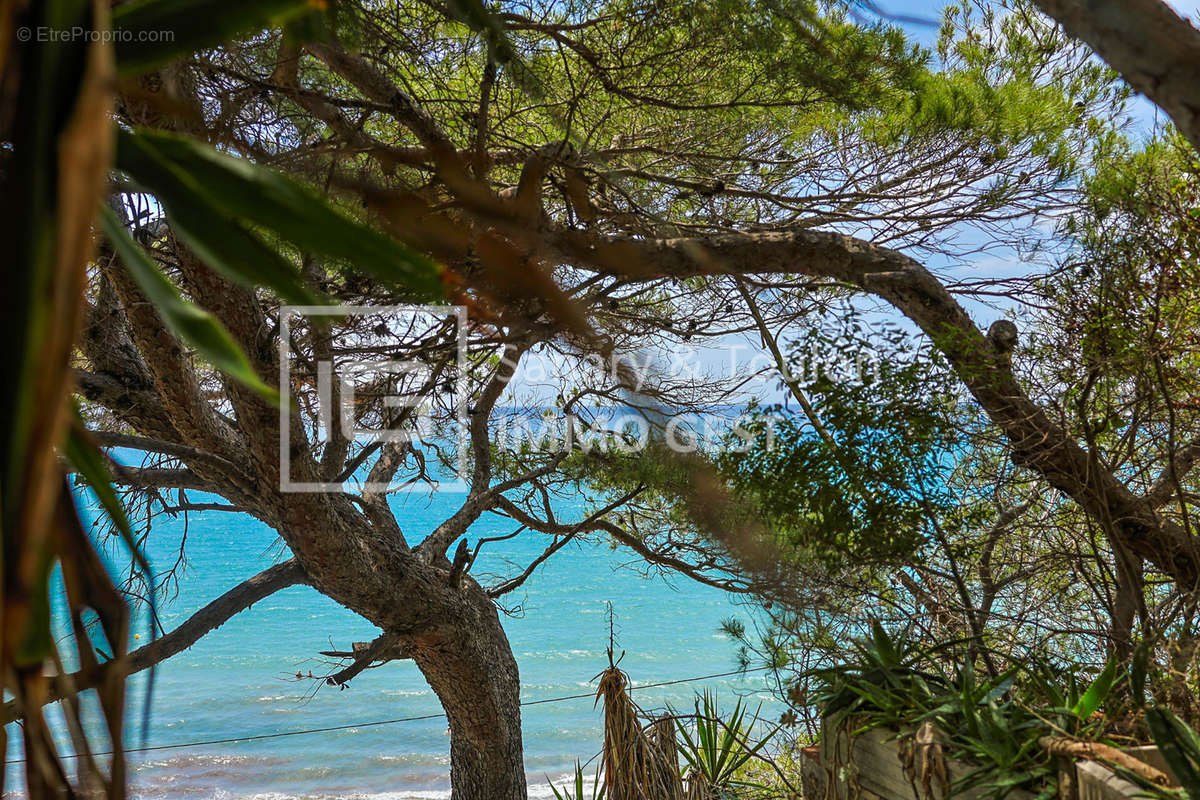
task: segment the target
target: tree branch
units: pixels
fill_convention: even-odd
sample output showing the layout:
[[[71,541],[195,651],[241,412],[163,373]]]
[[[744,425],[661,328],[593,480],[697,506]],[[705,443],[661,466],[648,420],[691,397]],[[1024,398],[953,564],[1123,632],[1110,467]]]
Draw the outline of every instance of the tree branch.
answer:
[[[528,564],[521,574],[507,580],[488,590],[487,595],[494,599],[515,590],[525,583],[528,579],[541,564],[575,538],[578,531],[556,536],[555,541],[545,549],[541,554]]]
[[[1069,33],[1087,44],[1135,89],[1148,97],[1167,113],[1196,149],[1200,151],[1200,32],[1165,3],[1158,0],[1122,0],[1118,2],[1096,2],[1088,0],[1034,0],[1041,10],[1058,21]]]
[[[326,677],[325,682],[329,685],[343,686],[374,663],[402,659],[411,657],[407,646],[401,644],[399,637],[393,634],[384,633],[370,643],[360,642],[353,642],[351,652],[337,651],[321,651],[321,655],[338,658],[353,658],[352,664]]]
[[[431,558],[445,553],[452,542],[464,533],[469,525],[491,506],[498,495],[490,486],[492,472],[490,432],[488,426],[492,409],[513,375],[525,348],[511,343],[506,346],[498,367],[474,401],[471,409],[469,425],[474,463],[470,493],[460,508],[450,517],[443,522],[423,541],[417,546],[417,550]]]
[[[749,584],[731,580],[722,580],[711,577],[693,565],[679,559],[657,552],[633,534],[602,518],[606,512],[628,501],[629,495],[577,523],[557,523],[539,519],[521,508],[508,498],[500,495],[496,500],[496,505],[518,522],[533,530],[545,533],[566,536],[597,530],[604,531],[621,544],[629,548],[649,562],[675,571],[703,584],[737,593],[749,593],[754,590]],[[490,597],[512,590],[504,587],[504,592],[498,591],[506,585],[502,584],[489,592]]]
[[[101,447],[120,447],[170,455],[181,459],[202,462],[230,472],[236,472],[236,467],[225,458],[205,451],[182,444],[127,434],[102,431],[90,431],[92,436]]]
[[[372,64],[361,56],[349,53],[340,47],[322,42],[310,42],[305,45],[306,50],[324,63],[334,72],[358,88],[368,98],[386,107],[395,119],[411,130],[429,150],[440,167],[445,158],[460,163],[455,146],[437,124],[413,99],[403,92],[385,75]]]
[[[219,493],[215,487],[187,468],[131,468],[120,466],[113,471],[113,483],[138,488],[171,488],[190,489],[214,493]]]
[[[198,376],[182,345],[163,323],[157,312],[125,270],[111,260],[105,265],[105,273],[122,305],[127,323],[127,332],[140,353],[144,364],[152,377],[158,398],[172,425],[182,439],[191,446],[211,452],[226,453],[237,452],[235,434],[207,401]]]
[[[1145,495],[1145,499],[1153,508],[1160,508],[1171,500],[1176,495],[1178,485],[1183,479],[1200,461],[1200,439],[1196,439],[1168,455],[1168,464]]]
[[[1200,545],[1179,526],[1158,516],[1145,499],[1137,497],[1111,473],[1097,468],[1090,455],[1026,395],[1012,374],[1008,353],[997,350],[933,274],[903,253],[837,233],[805,231],[729,234],[683,239],[640,239],[560,229],[546,231],[545,240],[565,261],[609,275],[646,279],[703,275],[795,274],[833,279],[883,298],[919,326],[948,360],[960,379],[1011,443],[1013,462],[1032,470],[1073,499],[1135,554],[1148,560],[1188,589],[1200,582]]]
[[[92,670],[82,670],[71,675],[68,683],[78,692],[98,686],[115,673],[130,675],[144,670],[188,648],[206,634],[219,627],[235,615],[275,592],[296,584],[309,583],[297,561],[291,559],[261,572],[228,591],[202,608],[171,632],[115,661],[109,661]],[[11,702],[5,705],[1,713],[5,724],[23,716],[23,712]],[[52,692],[46,699],[47,703],[62,699],[62,695]]]

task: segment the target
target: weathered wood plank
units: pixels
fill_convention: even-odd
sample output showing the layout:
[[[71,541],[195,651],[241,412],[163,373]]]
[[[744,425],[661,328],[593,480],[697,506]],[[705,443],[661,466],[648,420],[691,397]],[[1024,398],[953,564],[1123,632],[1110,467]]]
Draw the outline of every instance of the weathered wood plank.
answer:
[[[821,759],[826,768],[836,767],[832,790],[826,795],[832,800],[855,800],[860,790],[887,800],[946,800],[948,787],[971,771],[971,766],[951,758],[942,758],[947,772],[941,774],[937,768],[940,743],[927,731],[904,744],[899,741],[899,731],[887,729],[875,729],[851,738],[844,732],[825,728],[822,737]],[[981,800],[984,793],[975,788],[956,796],[956,800]],[[1006,795],[1007,800],[1033,800],[1033,795],[1027,791],[1013,790]],[[903,752],[912,746],[913,779],[905,772]]]

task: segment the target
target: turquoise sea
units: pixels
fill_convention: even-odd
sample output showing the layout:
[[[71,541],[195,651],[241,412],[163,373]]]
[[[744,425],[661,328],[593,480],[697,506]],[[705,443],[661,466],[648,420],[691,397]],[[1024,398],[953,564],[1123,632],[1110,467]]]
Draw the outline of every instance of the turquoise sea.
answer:
[[[158,749],[131,755],[133,796],[145,798],[436,798],[448,796],[448,736],[443,718],[369,726],[364,723],[440,713],[437,701],[412,663],[395,662],[364,672],[344,692],[295,675],[330,671],[318,652],[373,638],[375,627],[308,587],[292,587],[253,606],[158,668],[145,744]],[[506,602],[517,611],[504,622],[519,665],[525,702],[592,692],[594,677],[607,665],[608,603],[613,606],[621,664],[635,686],[736,670],[735,644],[718,630],[722,618],[750,615],[730,595],[677,576],[666,580],[640,574],[634,555],[599,542],[561,550]],[[159,615],[167,631],[232,586],[286,556],[273,532],[247,516],[207,511],[184,519],[156,518],[148,542],[148,552],[157,571],[172,565],[185,535],[187,560],[177,596],[164,601]],[[529,705],[523,709],[525,760],[532,797],[549,797],[548,777],[560,783],[577,759],[586,762],[600,750],[601,715],[589,698]],[[780,713],[758,673],[633,691],[642,708],[690,708],[694,693],[708,685],[729,706],[742,694],[770,720]],[[486,546],[472,572],[477,576],[517,573],[547,542],[542,535],[525,532],[514,539]],[[393,496],[393,505],[407,534],[415,541],[455,507],[460,494]],[[140,747],[144,676],[130,681],[127,747]],[[212,745],[194,742],[348,725],[360,726],[336,731]],[[468,534],[469,539],[512,532],[512,522],[494,517],[481,520]],[[10,725],[8,759],[20,758],[15,729]],[[10,765],[7,786],[20,786],[19,765]],[[568,520],[575,504],[566,502],[558,510]]]

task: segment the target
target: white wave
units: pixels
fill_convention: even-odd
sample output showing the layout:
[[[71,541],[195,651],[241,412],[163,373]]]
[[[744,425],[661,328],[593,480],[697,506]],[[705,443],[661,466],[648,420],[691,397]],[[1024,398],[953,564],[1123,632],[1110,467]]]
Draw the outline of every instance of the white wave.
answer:
[[[131,795],[132,800],[157,800],[186,797],[192,800],[448,800],[451,794],[449,789],[417,789],[359,793],[320,793],[304,794],[272,792],[241,793],[222,789],[214,790],[210,793],[199,793],[184,791],[173,791],[167,787],[159,787],[161,791],[140,792],[135,788]],[[549,800],[554,794],[549,781],[543,775],[538,782],[531,781],[528,788],[528,797],[532,800]],[[564,774],[552,779],[553,783],[561,787],[573,782],[573,774]],[[585,790],[590,796],[592,780],[585,776]],[[17,800],[21,795],[5,793],[3,797]]]

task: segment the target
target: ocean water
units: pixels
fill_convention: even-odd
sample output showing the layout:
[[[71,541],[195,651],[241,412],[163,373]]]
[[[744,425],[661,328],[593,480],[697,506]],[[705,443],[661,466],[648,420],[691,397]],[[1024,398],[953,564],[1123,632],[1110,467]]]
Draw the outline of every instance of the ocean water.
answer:
[[[441,713],[437,700],[411,662],[394,662],[364,672],[343,692],[300,675],[328,673],[331,665],[317,653],[373,638],[375,627],[308,587],[293,587],[260,601],[158,668],[144,744],[157,750],[130,754],[132,795],[144,798],[438,798],[448,796],[449,739],[444,718],[376,725],[365,723]],[[635,686],[736,670],[736,645],[719,631],[721,619],[750,614],[727,593],[678,577],[645,577],[634,554],[594,542],[563,548],[505,601],[514,611],[503,621],[519,666],[525,702],[594,692],[593,678],[607,665],[610,602],[615,616],[617,653]],[[156,518],[147,551],[157,571],[173,564],[185,539],[187,560],[177,595],[159,609],[167,631],[224,591],[286,556],[273,531],[244,515],[209,512],[182,519]],[[593,760],[601,745],[601,715],[589,697],[558,702],[534,703],[523,708],[525,759],[532,797],[550,797],[548,778],[561,784],[576,762]],[[645,709],[690,708],[695,693],[708,686],[728,707],[742,695],[768,719],[777,719],[779,710],[758,674],[750,674],[634,691],[633,698]],[[486,546],[472,572],[477,576],[515,574],[547,544],[547,537],[526,531],[514,539]],[[409,539],[417,540],[454,508],[461,495],[409,495],[393,496],[393,507]],[[127,747],[141,747],[145,675],[130,680]],[[468,532],[469,539],[512,532],[512,521],[487,516]],[[334,731],[220,744],[198,742],[339,726],[356,726]],[[15,729],[10,725],[8,759],[20,758]],[[20,786],[20,764],[9,764],[7,786]],[[580,510],[568,501],[557,509],[568,520]]]

